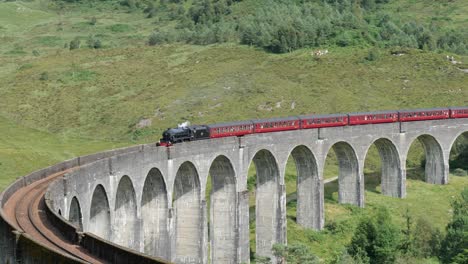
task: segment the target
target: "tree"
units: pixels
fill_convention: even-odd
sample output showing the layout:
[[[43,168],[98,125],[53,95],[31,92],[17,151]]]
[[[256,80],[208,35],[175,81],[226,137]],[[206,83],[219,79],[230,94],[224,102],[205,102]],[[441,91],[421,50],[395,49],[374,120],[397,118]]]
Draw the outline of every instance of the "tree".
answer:
[[[352,257],[359,263],[370,263],[370,259],[369,255],[375,255],[373,251],[373,246],[372,244],[375,239],[376,228],[373,222],[370,218],[366,217],[360,221],[355,231],[351,242],[349,246],[348,244],[347,250]]]
[[[413,236],[414,241],[413,242],[413,252],[414,256],[422,258],[426,258],[432,256],[433,250],[431,243],[433,237],[434,229],[429,221],[426,218],[420,217],[416,223]]]
[[[408,208],[407,209],[405,214],[406,224],[406,230],[405,228],[402,232],[404,236],[404,240],[402,241],[401,248],[403,252],[403,253],[407,254],[411,252],[412,250],[413,239],[412,238],[412,218]]]
[[[386,208],[380,208],[375,218],[371,218],[367,217],[362,219],[359,223],[354,234],[351,242],[348,247],[348,251],[358,263],[372,263],[381,264],[394,262],[398,251],[398,247],[400,243],[400,232],[396,225],[392,222],[390,214]]]
[[[468,247],[468,188],[465,187],[460,196],[452,201],[453,214],[451,222],[450,221],[446,228],[447,232],[445,239],[442,242],[441,249],[441,253],[440,257],[443,263],[458,263],[454,260],[461,261],[466,258],[467,254],[465,251]]]

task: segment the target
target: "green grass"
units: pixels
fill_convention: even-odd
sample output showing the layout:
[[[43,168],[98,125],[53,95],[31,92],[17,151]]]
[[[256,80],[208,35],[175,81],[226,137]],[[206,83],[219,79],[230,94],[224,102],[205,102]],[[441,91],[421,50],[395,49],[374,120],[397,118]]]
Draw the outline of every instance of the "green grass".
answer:
[[[154,124],[137,135],[144,135],[143,140],[156,140],[164,127],[171,127],[186,120],[200,124],[245,119],[313,113],[328,113],[456,105],[468,104],[467,74],[445,61],[442,55],[411,50],[407,55],[399,57],[392,56],[388,50],[382,50],[384,54],[378,62],[364,63],[363,59],[367,54],[367,49],[331,48],[331,54],[319,60],[314,60],[307,49],[284,55],[269,54],[248,47],[227,44],[210,46],[171,45],[167,46],[96,50],[84,49],[72,51],[64,50],[56,54],[19,61],[11,58],[0,58],[6,64],[0,64],[0,76],[5,72],[0,81],[0,93],[1,115],[27,126],[57,133],[89,136],[106,139],[132,139],[136,131],[135,125],[141,118],[150,118]],[[33,66],[27,69],[15,70],[10,64],[19,66],[27,63]],[[49,76],[48,81],[41,81],[39,77],[44,70]],[[37,91],[47,95],[43,98],[34,97]]]
[[[79,139],[71,137],[60,136],[23,127],[17,125],[12,122],[0,117],[0,169],[1,173],[0,182],[0,191],[2,190],[17,177],[21,176],[33,171],[59,162],[67,159],[104,150],[126,145],[125,143],[119,142],[102,141]]]

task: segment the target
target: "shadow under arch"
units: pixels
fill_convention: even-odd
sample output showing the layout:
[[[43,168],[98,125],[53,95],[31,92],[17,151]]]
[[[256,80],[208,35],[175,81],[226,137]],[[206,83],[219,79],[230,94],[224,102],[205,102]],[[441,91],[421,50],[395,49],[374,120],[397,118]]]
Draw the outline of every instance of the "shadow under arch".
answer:
[[[332,148],[335,153],[338,161],[338,199],[339,203],[348,204],[352,204],[358,206],[363,206],[363,202],[361,198],[359,166],[358,160],[355,152],[352,146],[348,142],[340,141],[335,143],[329,150],[328,153]]]
[[[200,196],[200,183],[198,173],[193,163],[186,161],[179,168],[176,174],[174,184],[173,207],[175,219],[175,263],[202,263],[203,232],[202,206]]]
[[[138,233],[137,232],[138,228],[136,194],[131,179],[126,175],[124,175],[119,182],[116,193],[114,220],[114,228],[117,232],[114,232],[113,241],[118,244],[124,246],[135,249],[139,249]]]
[[[103,186],[100,184],[95,187],[92,198],[90,210],[89,232],[93,233],[109,241],[111,230],[110,211],[109,204],[106,192]]]
[[[80,204],[76,196],[74,196],[70,204],[69,216],[68,220],[74,225],[80,229],[78,230],[83,230],[83,225],[81,208]]]
[[[297,209],[296,213],[297,223],[302,226],[319,230],[323,227],[323,200],[321,196],[323,193],[321,180],[318,174],[317,162],[315,156],[309,148],[303,145],[299,145],[292,150],[290,154],[294,160],[296,169],[297,177],[296,185],[297,189]]]
[[[458,169],[463,169],[466,173],[468,170],[468,131],[464,131],[457,135],[453,140],[451,144],[450,151],[450,156],[449,161],[450,169],[453,173],[455,175],[459,174],[464,172],[460,171],[454,171]]]
[[[278,216],[280,205],[279,169],[276,159],[270,151],[264,149],[258,151],[254,156],[252,160],[256,169],[256,193],[255,209],[256,215],[255,219],[256,223],[256,255],[272,257],[272,246],[279,241],[282,234],[279,234],[280,226],[281,223],[278,220]]]
[[[236,179],[234,170],[231,161],[226,157],[220,154],[212,163],[210,167],[209,173],[211,177],[211,185],[212,187],[210,197],[210,224],[209,229],[211,247],[210,247],[211,263],[236,263],[237,253],[236,238],[237,218]]]
[[[387,196],[396,197],[403,197],[404,190],[403,189],[404,183],[403,174],[400,162],[400,156],[396,146],[392,141],[386,138],[379,138],[372,143],[367,150],[365,155],[365,160],[367,159],[371,146],[374,145],[378,152],[380,158],[381,164],[381,184],[382,194]]]
[[[168,245],[169,238],[167,226],[168,210],[168,202],[166,185],[162,174],[158,168],[152,168],[147,175],[144,183],[141,204],[141,210],[142,220],[144,253],[154,256],[160,257],[165,259],[169,259],[169,249]]]
[[[427,183],[438,184],[446,184],[446,176],[447,174],[444,160],[444,156],[442,148],[440,144],[434,136],[427,134],[419,135],[419,136],[411,142],[408,152],[417,139],[421,144],[424,150],[425,156],[425,180]],[[408,156],[407,152],[406,158]]]

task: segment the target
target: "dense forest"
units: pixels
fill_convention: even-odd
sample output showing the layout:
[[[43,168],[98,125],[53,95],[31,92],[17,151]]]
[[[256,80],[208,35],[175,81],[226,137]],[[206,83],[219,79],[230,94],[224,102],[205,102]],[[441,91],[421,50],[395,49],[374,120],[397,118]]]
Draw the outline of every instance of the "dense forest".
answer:
[[[172,0],[147,1],[143,0],[124,0],[119,4],[134,12],[143,12],[147,18],[155,20],[158,25],[147,41],[149,45],[177,42],[202,45],[215,43],[234,42],[255,46],[274,53],[283,53],[306,47],[331,46],[367,46],[413,48],[425,50],[443,50],[463,55],[468,53],[468,29],[448,27],[444,21],[440,21],[435,17],[428,23],[400,17],[397,12],[386,11],[389,0],[304,0],[297,1],[281,0],[240,1],[228,0],[196,0],[192,1]],[[87,1],[85,0],[67,0],[71,1]]]
[[[435,51],[442,50],[464,55],[468,54],[468,29],[446,26],[451,22],[449,17],[434,17],[428,22],[400,17],[398,7],[396,12],[390,12],[386,7],[391,0],[261,0],[257,1],[227,0],[123,0],[116,3],[132,12],[141,12],[149,19],[153,19],[157,25],[148,39],[148,45],[155,45],[165,43],[184,43],[202,45],[217,43],[232,42],[259,47],[274,53],[283,53],[306,47],[333,46],[366,46],[412,48]],[[77,4],[96,5],[92,0],[58,0],[58,8],[63,8],[61,1]],[[440,5],[447,5],[451,1],[441,1]],[[95,45],[90,47],[100,48],[100,44]]]

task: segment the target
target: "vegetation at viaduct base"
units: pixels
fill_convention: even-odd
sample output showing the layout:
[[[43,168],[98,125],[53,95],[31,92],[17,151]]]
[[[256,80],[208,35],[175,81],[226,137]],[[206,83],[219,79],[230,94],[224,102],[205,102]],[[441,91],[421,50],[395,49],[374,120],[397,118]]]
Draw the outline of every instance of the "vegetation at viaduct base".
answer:
[[[76,156],[122,146],[158,140],[163,129],[185,121],[201,124],[235,120],[316,113],[328,113],[461,105],[468,105],[468,5],[466,1],[386,0],[302,0],[214,0],[104,0],[33,0],[29,1],[0,1],[0,189],[27,172]],[[417,141],[410,150],[407,166],[407,197],[402,200],[380,195],[380,159],[376,148],[372,146],[365,165],[366,208],[338,205],[336,182],[325,185],[326,228],[320,232],[301,228],[296,222],[296,174],[293,160],[288,163],[286,178],[288,198],[288,246],[276,245],[275,252],[291,262],[349,263],[351,257],[376,263],[390,254],[390,261],[401,263],[464,263],[467,253],[455,248],[466,248],[466,221],[466,195],[461,193],[468,184],[468,134],[463,134],[454,145],[450,159],[451,173],[448,186],[424,184],[424,150]],[[377,254],[376,249],[353,241],[365,234],[368,240],[386,245],[392,239],[399,240]],[[330,178],[338,174],[337,159],[332,152],[327,160],[325,177]],[[250,190],[254,190],[255,168],[251,166]],[[396,236],[376,237],[374,231],[385,231]],[[313,56],[311,52],[326,49],[330,52],[322,56]],[[251,248],[255,249],[255,229],[251,228]],[[251,198],[252,210],[256,201]]]

